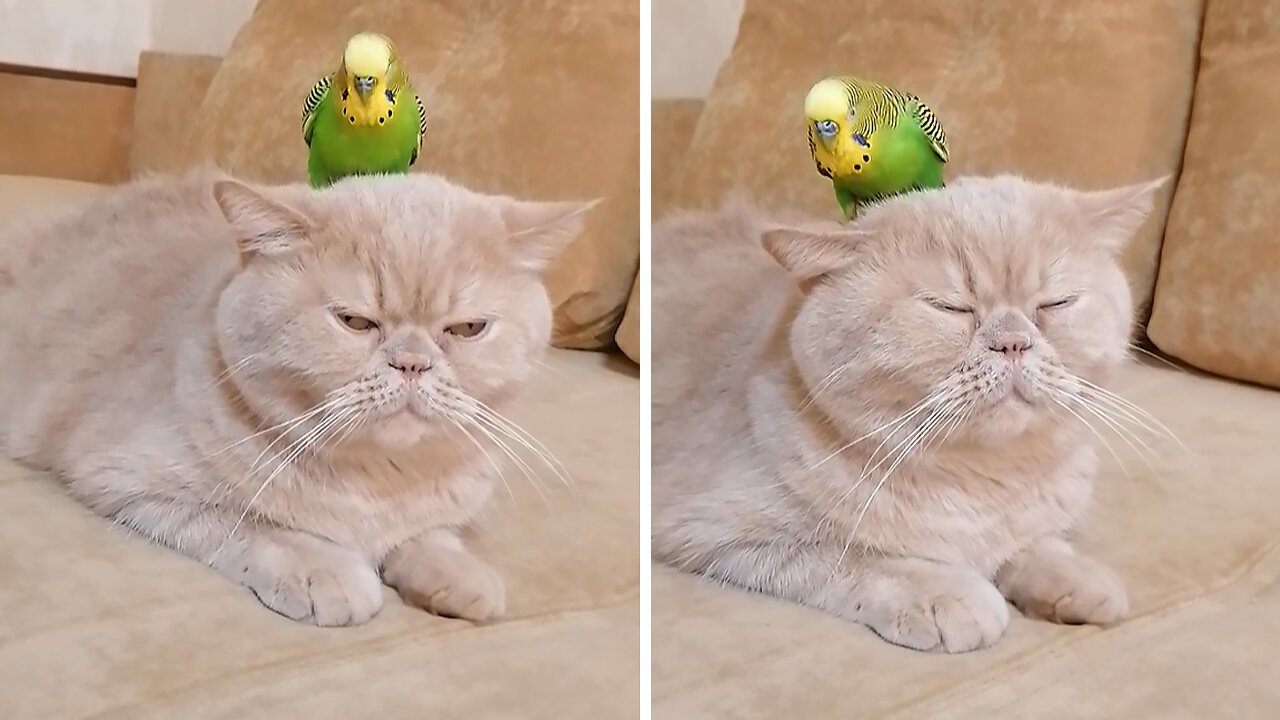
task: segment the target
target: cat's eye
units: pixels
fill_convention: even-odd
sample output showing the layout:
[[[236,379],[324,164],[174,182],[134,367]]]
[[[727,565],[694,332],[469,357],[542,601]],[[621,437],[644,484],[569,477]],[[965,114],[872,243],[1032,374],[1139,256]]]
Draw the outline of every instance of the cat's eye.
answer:
[[[957,304],[933,297],[928,297],[924,300],[934,308],[944,312],[955,314],[971,314],[974,312],[973,308]]]
[[[1040,304],[1037,309],[1043,311],[1063,308],[1068,306],[1075,302],[1078,296],[1073,295],[1057,299],[1050,302]]]
[[[335,311],[335,315],[339,321],[343,323],[346,327],[356,332],[366,332],[378,329],[378,326],[376,322],[368,318],[355,314],[339,311]]]
[[[450,325],[445,328],[445,332],[453,336],[464,339],[475,339],[482,335],[487,329],[489,325],[488,321],[484,319],[467,322],[457,323]]]

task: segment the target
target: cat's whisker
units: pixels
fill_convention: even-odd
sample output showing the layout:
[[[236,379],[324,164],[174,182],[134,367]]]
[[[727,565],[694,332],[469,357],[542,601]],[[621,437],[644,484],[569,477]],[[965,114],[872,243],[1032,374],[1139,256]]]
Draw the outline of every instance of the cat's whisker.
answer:
[[[1155,468],[1148,454],[1155,455],[1149,446],[1131,429],[1095,404],[1081,397],[1077,397],[1076,402],[1082,409],[1100,420],[1110,431],[1130,448],[1136,456],[1144,462],[1153,475],[1157,474]]]
[[[935,397],[941,401],[945,401],[943,408],[948,407],[955,395],[956,391],[939,391],[925,397],[903,415],[880,429],[885,429],[895,426],[870,453],[858,480],[851,484],[839,498],[830,503],[828,508],[819,518],[810,537],[815,537],[822,532],[828,517],[848,499],[868,477],[871,472],[878,468],[900,448],[909,441],[920,428],[915,428],[902,440],[887,453],[881,461],[872,466],[871,462],[875,459],[882,448],[894,438],[900,426],[933,404],[929,399]],[[807,470],[811,471],[819,467],[835,455],[831,455]],[[837,454],[853,446],[856,441],[843,447]],[[863,436],[860,440],[871,436],[874,432]],[[938,411],[934,410],[929,416]]]
[[[515,465],[534,489],[545,504],[549,503],[545,494],[545,487],[538,476],[524,459],[517,453],[500,437],[496,434],[492,427],[484,423],[475,413],[459,412],[459,417],[484,436]]]
[[[1104,446],[1116,461],[1128,480],[1132,483],[1132,476],[1124,463],[1111,445],[1106,440],[1102,433],[1054,393],[1050,391],[1048,395],[1049,399],[1077,420],[1091,432]],[[1059,390],[1062,395],[1069,400],[1074,400],[1074,396]]]
[[[815,402],[824,390],[838,380],[847,368],[852,364],[853,360],[851,359],[830,372],[822,381],[809,392],[806,395],[805,401],[800,405],[797,411],[802,412]]]
[[[210,381],[210,388],[216,388],[231,378],[234,373],[248,366],[254,360],[258,357],[256,354],[251,354],[229,366],[222,372]]]
[[[1129,350],[1138,352],[1176,371],[1191,375],[1190,371],[1174,362],[1160,355],[1138,345],[1130,343]]]
[[[567,468],[549,448],[524,428],[481,401],[459,390],[454,390],[455,394],[459,396],[459,401],[463,402],[476,416],[484,419],[511,440],[527,450],[550,469],[565,486],[572,486],[572,478]]]
[[[874,500],[898,467],[906,458],[928,442],[930,433],[934,433],[944,420],[949,420],[951,403],[947,406],[930,414],[925,421],[898,446],[902,449],[896,453],[896,459],[881,475],[879,480],[861,507],[853,526],[850,530],[845,544],[833,568],[833,576],[843,562],[856,537],[862,523]]]
[[[462,433],[477,449],[488,462],[495,472],[506,490],[509,497],[514,500],[515,496],[499,465],[484,447],[459,421],[452,412],[444,412],[443,417]]]
[[[214,553],[214,558],[219,555],[241,526],[266,489],[276,477],[288,467],[320,437],[326,432],[353,413],[358,412],[353,408],[346,408],[324,418],[313,428],[289,446],[292,450],[267,476],[247,503],[226,537]]]
[[[894,430],[928,408],[941,402],[952,394],[944,391],[937,391],[928,395],[897,418],[882,425],[847,443],[807,469],[808,472],[817,469],[832,459],[865,440],[882,432]],[[891,431],[873,453],[879,450],[892,435]]]
[[[327,401],[323,401],[298,415],[290,419],[255,432],[209,455],[209,458],[217,457],[255,438],[278,429],[285,428],[281,435],[286,435],[298,425],[320,413],[330,409],[341,401],[341,398],[334,398]],[[254,462],[261,459],[261,454]]]
[[[1134,422],[1140,424],[1154,435],[1162,434],[1177,443],[1184,452],[1191,454],[1190,450],[1172,430],[1155,416],[1131,401],[1109,390],[1082,378],[1078,378],[1080,383],[1086,389],[1089,394],[1101,397],[1118,409],[1123,409],[1126,415],[1133,418]]]

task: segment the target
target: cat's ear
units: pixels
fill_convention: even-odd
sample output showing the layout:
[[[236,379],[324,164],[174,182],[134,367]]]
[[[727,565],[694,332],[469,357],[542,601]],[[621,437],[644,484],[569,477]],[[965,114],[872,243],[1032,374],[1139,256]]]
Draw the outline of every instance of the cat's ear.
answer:
[[[847,266],[854,260],[858,248],[866,239],[866,233],[852,230],[820,231],[789,227],[773,227],[764,231],[762,241],[764,247],[784,269],[801,281],[808,281]]]
[[[250,187],[235,181],[225,180],[215,183],[213,190],[214,198],[227,221],[235,231],[242,262],[246,264],[254,258],[260,256],[270,258],[285,256],[297,252],[307,239],[310,224],[302,215],[283,205],[268,199]]]
[[[1155,180],[1099,191],[1080,191],[1075,194],[1075,201],[1086,221],[1093,241],[1112,251],[1117,251],[1124,247],[1149,217],[1154,208],[1156,195],[1169,181],[1171,176],[1167,175]]]
[[[600,200],[585,202],[540,202],[505,199],[501,209],[501,216],[507,232],[505,241],[507,248],[523,267],[536,271],[543,268],[580,235],[588,212],[598,204]]]

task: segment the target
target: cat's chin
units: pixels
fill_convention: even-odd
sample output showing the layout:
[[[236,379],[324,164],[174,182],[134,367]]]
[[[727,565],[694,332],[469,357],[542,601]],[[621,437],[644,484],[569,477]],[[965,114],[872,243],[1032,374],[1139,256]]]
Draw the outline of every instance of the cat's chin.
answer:
[[[422,442],[440,430],[438,424],[408,411],[400,411],[371,425],[368,431],[369,438],[377,445],[390,448],[400,448],[412,446]]]

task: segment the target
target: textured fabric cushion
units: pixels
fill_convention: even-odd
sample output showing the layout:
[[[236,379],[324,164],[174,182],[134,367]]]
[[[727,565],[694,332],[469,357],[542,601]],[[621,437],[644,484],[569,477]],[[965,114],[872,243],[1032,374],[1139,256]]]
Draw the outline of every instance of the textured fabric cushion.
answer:
[[[1166,234],[1149,331],[1150,337],[1160,349],[1198,367],[1228,376],[1280,387],[1280,242],[1277,237],[1280,220],[1280,137],[1280,49],[1280,14],[1269,0],[1241,0],[1237,2],[1210,2],[1206,16],[1200,67],[1185,157]]]
[[[135,127],[130,156],[130,171],[135,176],[147,172],[171,172],[185,170],[188,162],[188,143],[192,125],[196,122],[202,101],[221,63],[221,57],[162,52],[144,51],[139,58],[136,97],[134,107]]]
[[[264,609],[248,592],[174,552],[154,547],[80,508],[52,477],[0,460],[0,580],[0,717],[9,720],[117,718],[307,718],[319,720],[362,718],[638,718],[638,563],[639,384],[634,367],[606,354],[556,351],[509,416],[542,441],[567,467],[574,484],[566,489],[546,473],[545,499],[514,469],[506,474],[514,497],[497,494],[491,515],[470,545],[503,573],[508,589],[508,617],[483,626],[443,619],[404,606],[388,589],[384,610],[364,627],[325,630],[295,623]],[[92,197],[104,188],[83,183],[0,176],[0,225],[17,212]]]
[[[374,3],[352,3],[345,0],[262,0],[234,41],[203,102],[191,141],[191,161],[212,160],[234,173],[273,182],[304,180],[307,154],[300,128],[302,102],[315,81],[335,69],[347,38],[364,29],[378,30],[395,40],[415,86],[427,108],[429,128],[416,169],[435,171],[474,189],[542,199],[592,199],[618,186],[634,153],[638,127],[638,5],[632,0],[569,0],[562,2],[512,3],[499,0],[384,0]],[[638,252],[638,216],[633,201],[609,199],[594,212],[600,215],[617,214],[618,218],[590,220],[591,228],[548,275],[558,311],[558,344],[575,348],[612,345],[612,334],[627,298]]]
[[[1010,172],[1092,188],[1150,179],[1175,171],[1180,161],[1195,69],[1202,0],[1086,0],[1064,4],[1055,0],[866,0],[850,11],[824,0],[748,0],[735,49],[720,72],[698,126],[685,166],[681,203],[697,207],[712,206],[737,186],[766,205],[808,209],[834,217],[837,210],[830,184],[816,173],[806,143],[802,99],[812,84],[827,74],[851,74],[900,86],[921,95],[939,115],[947,132],[951,152],[950,175]],[[1169,191],[1160,197],[1159,208],[1128,252],[1125,265],[1139,301],[1150,299]]]
[[[654,568],[653,595],[654,717],[819,720],[843,718],[984,720],[1003,718],[1058,720],[1096,718],[1152,718],[1186,720],[1223,717],[1273,719],[1280,702],[1276,670],[1280,633],[1280,483],[1275,482],[1280,453],[1274,431],[1280,424],[1280,393],[1162,367],[1134,367],[1120,377],[1115,389],[1162,419],[1189,446],[1189,452],[1153,443],[1150,467],[1113,436],[1108,438],[1125,468],[1103,450],[1104,464],[1090,516],[1079,530],[1083,548],[1114,566],[1126,580],[1133,609],[1132,618],[1112,628],[1066,627],[1014,617],[1004,638],[993,648],[958,656],[927,655],[890,646],[865,629],[799,606],[712,585],[667,568]]]
[[[615,336],[615,340],[620,349],[628,358],[637,363],[641,363],[640,322],[640,315],[642,311],[642,306],[640,300],[640,278],[638,274],[634,281],[622,321]]]
[[[693,134],[704,107],[704,101],[695,99],[655,100],[652,106],[652,162],[651,166],[652,182],[652,206],[654,219],[660,218],[670,208],[679,206],[679,178]]]

